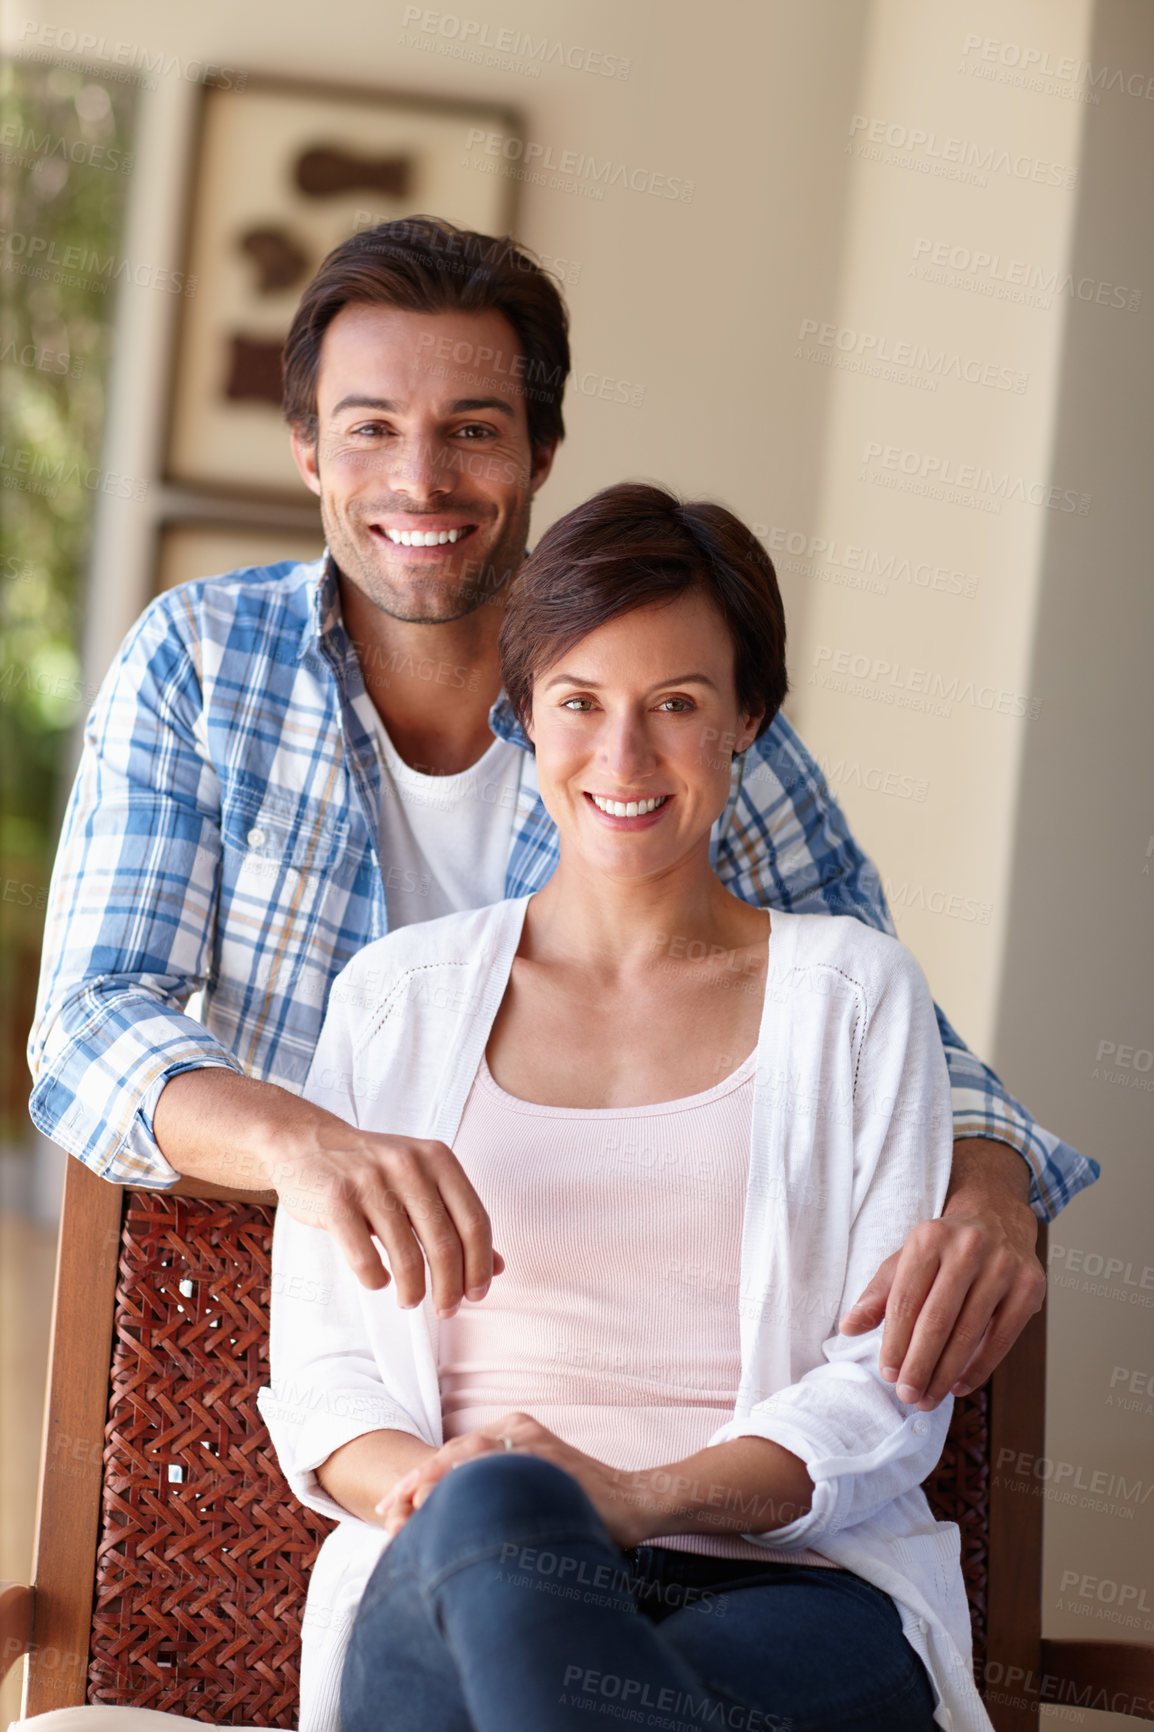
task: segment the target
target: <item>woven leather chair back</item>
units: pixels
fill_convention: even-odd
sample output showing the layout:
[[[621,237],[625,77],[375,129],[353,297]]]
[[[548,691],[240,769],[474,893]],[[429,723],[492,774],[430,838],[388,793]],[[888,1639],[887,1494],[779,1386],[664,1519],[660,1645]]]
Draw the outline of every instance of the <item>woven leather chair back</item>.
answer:
[[[88,1701],[168,1710],[215,1724],[292,1728],[296,1723],[301,1619],[309,1570],[329,1524],[298,1505],[286,1487],[256,1405],[256,1392],[268,1380],[267,1331],[273,1211],[267,1207],[134,1191],[126,1199],[121,1239],[88,1690]],[[939,1518],[958,1522],[974,1629],[976,1670],[985,1656],[988,1537],[989,1433],[986,1393],[957,1402],[945,1455],[925,1489]]]
[[[299,1695],[300,1628],[308,1574],[329,1524],[300,1506],[288,1491],[256,1405],[257,1390],[268,1381],[268,1315],[273,1209],[136,1191],[127,1195],[121,1239],[88,1689],[89,1702],[155,1708],[219,1724],[295,1728]]]

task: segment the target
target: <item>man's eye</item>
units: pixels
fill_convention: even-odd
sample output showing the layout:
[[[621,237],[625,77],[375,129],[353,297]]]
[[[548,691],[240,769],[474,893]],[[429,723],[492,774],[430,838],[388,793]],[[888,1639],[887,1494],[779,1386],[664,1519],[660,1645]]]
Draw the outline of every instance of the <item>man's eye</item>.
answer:
[[[496,436],[496,430],[484,424],[468,424],[458,429],[458,433],[470,438],[487,438]]]
[[[373,422],[358,425],[350,429],[351,436],[375,436],[385,433],[387,429],[384,424]]]

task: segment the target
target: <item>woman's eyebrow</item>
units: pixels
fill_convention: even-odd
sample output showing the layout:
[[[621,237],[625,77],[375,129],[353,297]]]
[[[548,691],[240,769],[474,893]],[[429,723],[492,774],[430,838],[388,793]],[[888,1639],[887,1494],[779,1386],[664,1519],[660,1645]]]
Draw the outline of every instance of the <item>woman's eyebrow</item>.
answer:
[[[544,689],[549,690],[558,685],[567,684],[575,685],[592,690],[600,689],[603,683],[566,672],[556,674],[546,681]],[[654,690],[667,686],[697,683],[717,690],[715,683],[711,678],[703,673],[691,673],[683,675],[672,676],[655,683]]]

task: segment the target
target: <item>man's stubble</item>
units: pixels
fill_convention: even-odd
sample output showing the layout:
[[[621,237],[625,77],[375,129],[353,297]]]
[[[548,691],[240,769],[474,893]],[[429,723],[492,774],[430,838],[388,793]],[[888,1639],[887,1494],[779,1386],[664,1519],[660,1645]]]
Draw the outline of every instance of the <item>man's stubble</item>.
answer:
[[[333,510],[322,483],[320,498],[322,524],[330,553],[341,575],[373,606],[392,619],[408,624],[445,624],[467,617],[484,605],[504,606],[506,588],[525,559],[532,497],[528,497],[510,517],[497,543],[472,556],[467,550],[471,541],[481,541],[486,513],[478,511],[478,530],[462,547],[462,564],[458,575],[451,580],[431,574],[425,579],[417,568],[397,581],[384,568],[384,552],[366,544],[371,531],[353,532],[349,520]],[[391,508],[400,516],[426,515],[432,528],[440,512],[414,513],[411,507],[399,504]],[[387,515],[389,509],[374,506],[364,514],[376,518]]]

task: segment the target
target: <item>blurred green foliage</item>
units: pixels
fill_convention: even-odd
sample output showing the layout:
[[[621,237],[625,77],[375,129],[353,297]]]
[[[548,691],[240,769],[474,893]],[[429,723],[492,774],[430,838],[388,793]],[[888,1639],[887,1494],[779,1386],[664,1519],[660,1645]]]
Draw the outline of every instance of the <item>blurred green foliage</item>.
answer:
[[[106,387],[113,337],[115,283],[89,263],[118,255],[131,179],[131,150],[138,91],[131,82],[102,82],[99,72],[62,64],[45,65],[8,58],[0,67],[0,818],[0,1139],[22,1139],[29,1082],[23,1052],[31,1012],[43,916],[73,729],[91,700],[81,672],[85,577],[94,509],[100,494],[83,480],[100,463]],[[59,268],[70,246],[85,262],[79,270]]]

